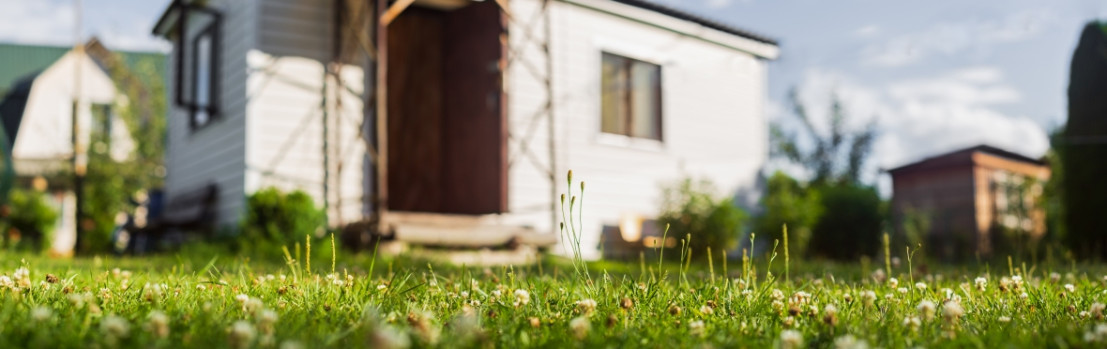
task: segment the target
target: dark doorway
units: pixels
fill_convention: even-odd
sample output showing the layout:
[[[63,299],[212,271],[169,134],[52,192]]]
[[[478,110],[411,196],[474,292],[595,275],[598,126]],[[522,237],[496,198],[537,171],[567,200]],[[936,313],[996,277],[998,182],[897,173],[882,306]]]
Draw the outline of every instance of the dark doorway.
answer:
[[[462,214],[485,214],[506,212],[506,123],[502,71],[505,47],[504,19],[497,5],[491,1],[475,3],[452,11],[441,11],[413,6],[400,15],[388,28],[388,176],[389,210]]]

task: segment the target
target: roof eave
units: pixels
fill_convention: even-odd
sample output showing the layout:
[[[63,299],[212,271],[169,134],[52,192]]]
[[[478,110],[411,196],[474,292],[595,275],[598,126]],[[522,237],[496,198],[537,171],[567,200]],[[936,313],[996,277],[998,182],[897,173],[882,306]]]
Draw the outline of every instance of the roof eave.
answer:
[[[713,28],[702,23],[679,17],[657,10],[660,8],[676,11],[662,6],[657,6],[650,8],[629,4],[624,1],[596,0],[559,0],[566,3],[601,12],[697,39],[734,50],[744,52],[760,58],[771,60],[779,57],[779,48],[776,41],[752,34],[746,35],[740,35]],[[645,3],[639,0],[634,3]]]

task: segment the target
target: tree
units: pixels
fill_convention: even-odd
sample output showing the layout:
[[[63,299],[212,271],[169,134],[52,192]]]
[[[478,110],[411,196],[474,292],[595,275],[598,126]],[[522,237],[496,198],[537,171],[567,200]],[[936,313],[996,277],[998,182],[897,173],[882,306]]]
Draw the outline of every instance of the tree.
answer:
[[[819,189],[820,202],[825,212],[815,225],[808,255],[839,260],[852,260],[860,256],[875,256],[880,250],[883,220],[882,201],[874,188],[848,184],[834,186],[824,186]]]
[[[1107,138],[1107,58],[1104,54],[1107,50],[1107,24],[1091,22],[1085,26],[1072,57],[1068,95],[1068,118],[1064,133],[1063,149],[1059,152],[1063,163],[1065,177],[1060,186],[1064,193],[1064,224],[1067,230],[1066,241],[1078,256],[1107,258],[1107,234],[1103,233],[1101,216],[1107,204],[1107,181],[1102,180],[1107,174]]]
[[[82,206],[82,216],[79,220],[84,232],[78,251],[83,252],[106,251],[109,247],[112,231],[116,224],[116,214],[129,208],[130,199],[138,191],[162,186],[164,178],[165,115],[167,111],[166,94],[161,73],[150,60],[142,60],[132,65],[127,65],[122,57],[109,53],[100,53],[99,60],[104,61],[120,95],[111,110],[94,110],[94,122],[103,126],[93,127],[90,137],[90,145]],[[125,161],[117,161],[110,156],[112,127],[125,127],[136,145],[134,151]],[[113,115],[122,121],[125,125],[110,125]]]
[[[796,117],[800,122],[804,136],[811,143],[810,147],[801,147],[795,133],[786,133],[781,125],[775,123],[771,130],[774,155],[783,157],[808,169],[812,174],[809,190],[817,191],[821,214],[812,229],[811,244],[807,254],[836,259],[848,259],[876,253],[884,221],[883,204],[875,189],[862,183],[862,172],[871,152],[877,129],[875,121],[859,130],[847,130],[849,118],[845,107],[835,92],[831,94],[827,132],[821,132],[816,128],[806,106],[799,99],[797,91],[793,89],[789,95],[789,101]]]
[[[813,228],[823,210],[817,191],[809,189],[798,181],[782,172],[777,171],[768,180],[766,193],[761,199],[760,203],[764,211],[755,221],[754,228],[755,232],[766,234],[768,241],[778,240],[783,241],[783,225],[787,225],[789,233],[789,250],[796,255],[803,255],[806,251],[812,234]]]
[[[848,118],[845,108],[836,93],[831,93],[828,130],[826,134],[816,129],[806,107],[799,99],[797,89],[792,89],[789,94],[789,101],[792,111],[800,122],[804,136],[814,144],[807,150],[799,145],[796,133],[786,133],[780,124],[774,123],[770,129],[774,155],[784,157],[813,171],[812,184],[818,186],[833,182],[857,184],[861,182],[862,169],[871,152],[877,129],[874,121],[868,124],[864,129],[853,131],[846,129]]]

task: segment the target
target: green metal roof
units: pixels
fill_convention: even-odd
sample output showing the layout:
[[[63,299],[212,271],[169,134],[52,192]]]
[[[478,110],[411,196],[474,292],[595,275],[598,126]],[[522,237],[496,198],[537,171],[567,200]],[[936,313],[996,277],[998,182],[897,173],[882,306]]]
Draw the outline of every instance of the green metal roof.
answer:
[[[60,58],[73,47],[68,46],[53,46],[0,43],[0,99],[2,99],[13,86],[18,81],[41,72]],[[115,51],[121,55],[128,66],[133,68],[138,66],[140,62],[149,60],[153,65],[155,70],[163,76],[167,76],[167,56],[163,53],[123,51]]]

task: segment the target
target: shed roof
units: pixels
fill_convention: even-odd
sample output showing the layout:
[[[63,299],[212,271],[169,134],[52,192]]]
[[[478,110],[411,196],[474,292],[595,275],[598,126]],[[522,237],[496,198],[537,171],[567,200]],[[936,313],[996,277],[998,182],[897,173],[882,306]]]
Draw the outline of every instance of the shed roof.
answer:
[[[982,144],[945,153],[926,158],[922,160],[887,170],[887,171],[893,175],[917,170],[941,168],[960,165],[972,165],[972,154],[980,152],[1016,161],[1046,166],[1045,160],[1037,159],[989,145]]]

